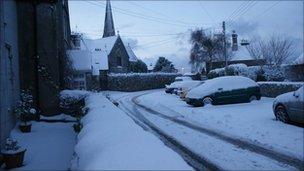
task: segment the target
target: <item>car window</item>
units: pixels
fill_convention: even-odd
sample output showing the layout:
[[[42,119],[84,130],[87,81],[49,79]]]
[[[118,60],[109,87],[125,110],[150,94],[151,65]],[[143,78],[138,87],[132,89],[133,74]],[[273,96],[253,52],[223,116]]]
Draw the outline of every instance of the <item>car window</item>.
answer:
[[[297,91],[296,89],[296,93],[299,95],[299,99],[303,101],[304,101],[304,86],[300,87]]]

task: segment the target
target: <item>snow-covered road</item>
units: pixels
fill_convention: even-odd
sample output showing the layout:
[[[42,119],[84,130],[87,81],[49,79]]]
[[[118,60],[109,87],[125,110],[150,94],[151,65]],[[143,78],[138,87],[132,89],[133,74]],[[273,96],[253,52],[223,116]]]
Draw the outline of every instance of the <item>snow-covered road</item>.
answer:
[[[235,130],[233,125],[238,123],[230,123],[226,115],[235,112],[246,111],[243,106],[247,104],[230,105],[220,106],[226,108],[229,113],[221,111],[226,116],[215,118],[219,115],[214,114],[213,106],[206,108],[202,108],[194,109],[188,106],[176,97],[164,94],[162,90],[147,91],[131,93],[109,92],[108,93],[112,99],[120,103],[120,108],[130,115],[137,123],[151,131],[158,136],[169,146],[184,157],[192,166],[198,169],[202,169],[202,164],[206,167],[212,169],[220,169],[237,170],[242,169],[253,170],[278,170],[303,169],[303,160],[301,160],[301,142],[303,143],[303,138],[299,133],[303,133],[303,128],[292,128],[292,126],[286,126],[282,124],[283,129],[289,129],[294,132],[284,138],[297,138],[298,140],[289,145],[285,143],[290,141],[277,142],[273,147],[269,145],[271,142],[271,136],[265,138],[265,141],[254,141],[255,135],[257,140],[261,140],[259,134],[245,137],[230,130]],[[257,109],[257,113],[261,113],[261,110],[265,110],[264,103],[267,103],[267,99],[260,101],[263,103],[255,102],[252,105]],[[251,126],[255,124],[259,126],[263,123],[267,131],[271,131],[271,128],[267,129],[267,122],[260,120],[257,123],[256,117],[249,117],[253,122]],[[216,120],[224,125],[227,131],[219,129],[220,127],[211,126],[204,123],[211,123]],[[197,119],[197,112],[206,113],[210,112],[213,116],[207,114],[207,118],[201,118]],[[244,128],[239,128],[239,132],[246,131],[249,127],[244,126]],[[280,150],[279,143],[283,143],[285,150]],[[281,137],[287,131],[282,131]],[[233,111],[234,108],[241,111]],[[241,117],[240,122],[245,121]],[[297,148],[289,151],[289,148]],[[244,123],[239,125],[243,127]],[[228,106],[232,106],[230,110]],[[259,116],[262,114],[255,114]]]

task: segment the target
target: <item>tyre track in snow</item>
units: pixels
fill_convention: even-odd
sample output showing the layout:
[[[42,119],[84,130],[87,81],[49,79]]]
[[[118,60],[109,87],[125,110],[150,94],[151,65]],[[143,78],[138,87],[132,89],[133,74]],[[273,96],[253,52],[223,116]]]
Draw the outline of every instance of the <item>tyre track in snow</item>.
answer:
[[[144,130],[148,130],[158,137],[170,148],[182,156],[186,162],[196,170],[215,170],[213,171],[224,170],[208,160],[209,159],[204,158],[200,155],[190,150],[171,136],[170,136],[165,133],[159,128],[152,123],[141,114],[135,106],[131,100],[130,103],[132,106],[132,110],[125,106],[123,101],[119,101],[119,107],[124,111],[133,119],[135,123],[142,127]]]
[[[277,151],[271,150],[257,144],[248,141],[235,138],[234,138],[213,130],[201,127],[198,125],[193,124],[188,122],[184,120],[179,119],[175,117],[171,117],[161,113],[146,106],[139,103],[137,99],[137,98],[150,93],[145,93],[143,94],[137,95],[130,100],[135,104],[135,105],[152,114],[162,118],[173,122],[204,134],[210,136],[211,136],[226,142],[243,149],[256,153],[275,160],[279,162],[287,164],[296,168],[300,170],[304,170],[304,162],[299,159],[295,157],[284,154]]]

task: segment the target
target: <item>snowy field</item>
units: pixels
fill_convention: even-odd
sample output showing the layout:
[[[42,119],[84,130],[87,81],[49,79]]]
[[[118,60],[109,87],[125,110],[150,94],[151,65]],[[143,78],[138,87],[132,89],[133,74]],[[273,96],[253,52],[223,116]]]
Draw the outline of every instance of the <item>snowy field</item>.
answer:
[[[21,133],[17,127],[11,131],[11,137],[17,140],[21,146],[26,148],[27,150],[25,154],[24,166],[13,170],[69,170],[70,166],[70,161],[72,157],[74,147],[76,139],[76,135],[73,130],[72,123],[56,123],[36,122],[32,122],[32,131],[29,133]]]
[[[82,120],[83,128],[78,136],[78,141],[75,147],[75,154],[72,163],[72,170],[192,170],[192,168],[176,153],[164,145],[162,141],[136,124],[129,116],[111,103],[106,97],[101,94],[95,93],[97,94],[91,94],[86,101],[86,104],[89,109],[88,113]]]
[[[138,98],[139,103],[144,105],[169,116],[177,117],[181,119],[200,126],[204,128],[211,129],[223,134],[227,135],[255,143],[276,151],[299,158],[301,160],[303,160],[303,128],[297,126],[281,123],[283,122],[276,121],[272,111],[273,98],[263,98],[259,101],[255,101],[250,103],[235,104],[215,106],[210,106],[195,108],[188,105],[183,101],[180,100],[178,96],[166,94],[163,90],[153,93],[149,93]]]

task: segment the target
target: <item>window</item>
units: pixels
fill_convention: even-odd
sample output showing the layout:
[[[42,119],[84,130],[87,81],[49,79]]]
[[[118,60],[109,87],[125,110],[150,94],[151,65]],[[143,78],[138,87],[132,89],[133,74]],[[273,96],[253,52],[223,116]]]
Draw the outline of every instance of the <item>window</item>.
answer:
[[[117,66],[122,66],[122,59],[119,55],[117,58]]]

